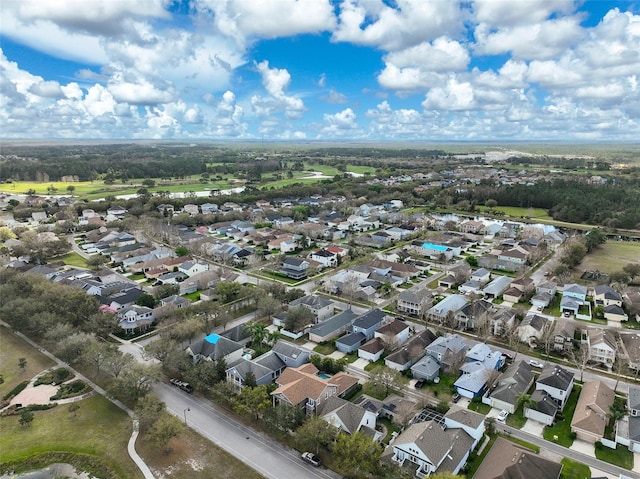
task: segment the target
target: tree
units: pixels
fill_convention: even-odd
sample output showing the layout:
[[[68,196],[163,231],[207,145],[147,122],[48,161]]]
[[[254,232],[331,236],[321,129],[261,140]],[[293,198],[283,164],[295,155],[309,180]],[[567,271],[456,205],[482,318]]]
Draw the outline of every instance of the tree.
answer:
[[[406,378],[402,375],[400,371],[384,366],[378,366],[370,372],[368,384],[372,389],[383,392],[385,397],[389,395],[390,391],[395,390],[401,390],[406,382]]]
[[[335,441],[338,431],[335,427],[326,421],[316,416],[310,416],[296,431],[296,436],[302,449],[313,451],[318,454],[321,447],[328,448]]]
[[[77,417],[77,412],[80,408],[80,405],[74,402],[75,403],[70,404],[68,408],[68,410],[72,415],[73,419]]]
[[[154,308],[157,302],[156,298],[155,298],[151,295],[147,293],[142,293],[137,299],[135,302],[136,305],[143,306],[150,308]]]
[[[296,406],[292,406],[285,403],[280,403],[274,407],[271,407],[266,410],[263,415],[263,421],[272,428],[282,431],[291,431],[301,425],[304,419],[304,414],[303,410]]]
[[[570,352],[569,356],[571,361],[576,367],[580,372],[580,381],[583,382],[583,373],[590,359],[590,354],[588,345],[582,343],[577,350],[573,349]]]
[[[304,306],[300,305],[299,306],[293,307],[288,310],[285,316],[284,325],[285,329],[292,332],[298,331],[303,328],[314,322],[315,317],[311,311]]]
[[[121,351],[117,350],[118,354],[107,357],[107,360],[104,365],[104,369],[115,378],[119,378],[120,375],[132,365],[135,361],[134,357],[129,353],[123,354]]]
[[[154,384],[160,380],[161,376],[160,366],[154,365],[147,365],[135,363],[126,368],[119,377],[114,380],[110,389],[110,393],[119,399],[131,402],[135,402],[150,392]]]
[[[465,259],[465,260],[470,266],[475,268],[476,267],[478,266],[478,258],[475,256],[467,256]]]
[[[494,199],[487,199],[485,202],[485,206],[490,209],[494,209],[497,205],[498,204],[496,200]]]
[[[183,375],[185,380],[196,390],[203,390],[218,382],[218,374],[215,363],[211,361],[200,361],[188,369]]]
[[[630,282],[634,282],[633,281],[636,277],[640,276],[640,263],[629,263],[624,266],[623,267],[623,271],[628,274]]]
[[[66,188],[67,192],[72,196],[75,190],[76,189],[74,185],[68,185]]]
[[[96,342],[96,339],[94,335],[82,332],[79,332],[65,338],[55,345],[53,349],[57,356],[65,362],[72,363],[82,356],[85,350],[92,344]]]
[[[550,357],[551,348],[553,348],[555,339],[554,330],[555,322],[551,321],[547,321],[543,327],[542,334],[540,339],[548,361]]]
[[[623,402],[615,400],[610,406],[608,416],[614,423],[620,420],[625,417],[628,413],[626,406]]]
[[[180,246],[178,246],[175,250],[175,252],[178,257],[187,256],[190,254],[189,249],[186,247],[182,245]]]
[[[271,320],[273,314],[279,311],[282,307],[282,303],[274,297],[267,296],[265,295],[258,299],[257,306],[257,311],[260,316],[268,316],[268,319]]]
[[[585,238],[585,245],[588,253],[592,252],[595,249],[606,242],[606,237],[600,228],[595,228],[586,233]]]
[[[345,433],[340,433],[335,442],[333,449],[333,454],[336,466],[340,469],[354,475],[359,475],[361,471],[367,474],[371,474],[377,469],[382,451],[381,446],[360,431],[350,435]]]
[[[531,395],[524,393],[526,394],[521,394],[517,397],[516,408],[522,407],[524,409],[529,408],[535,405],[535,401],[532,399]]]
[[[216,286],[216,293],[222,302],[226,303],[236,299],[241,289],[241,285],[235,282],[231,281],[220,281]]]
[[[19,421],[19,424],[23,426],[28,426],[32,423],[34,419],[34,415],[32,411],[26,409],[22,411]]]
[[[147,433],[147,436],[151,442],[162,448],[167,455],[171,450],[169,444],[170,440],[183,432],[185,426],[177,417],[166,414],[155,421],[150,427]]]
[[[258,420],[264,411],[271,406],[272,400],[266,385],[260,385],[262,386],[250,387],[244,387],[236,398],[236,405],[239,410],[249,414],[255,415],[255,419]]]
[[[267,327],[262,323],[255,321],[250,321],[244,325],[244,331],[251,336],[251,342],[253,346],[259,347],[264,341],[267,336],[268,332]]]
[[[117,329],[119,320],[116,314],[108,311],[102,311],[97,313],[90,315],[82,325],[83,331],[95,334],[97,337],[105,339]]]
[[[86,259],[87,266],[94,270],[99,270],[101,266],[107,262],[107,258],[101,254],[95,254]]]
[[[26,368],[27,364],[27,359],[23,357],[20,357],[18,360],[18,365],[20,369],[24,372]]]
[[[154,395],[148,395],[140,398],[135,408],[135,413],[138,419],[140,430],[144,432],[148,430],[163,414],[166,410],[165,404]]]
[[[115,344],[103,342],[97,342],[88,346],[84,351],[81,358],[81,361],[92,368],[97,376],[101,374],[105,365],[111,361],[116,356],[122,355]]]
[[[205,323],[200,317],[192,316],[175,325],[170,332],[172,338],[173,338],[180,342],[188,340],[190,345],[193,339],[196,335],[201,334],[204,330]]]

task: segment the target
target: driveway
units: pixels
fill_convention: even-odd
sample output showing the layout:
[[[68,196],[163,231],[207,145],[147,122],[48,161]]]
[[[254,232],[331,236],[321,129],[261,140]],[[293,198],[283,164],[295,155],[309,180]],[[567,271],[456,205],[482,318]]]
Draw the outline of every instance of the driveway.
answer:
[[[536,421],[527,418],[526,424],[520,429],[524,432],[540,437],[542,437],[545,425]]]

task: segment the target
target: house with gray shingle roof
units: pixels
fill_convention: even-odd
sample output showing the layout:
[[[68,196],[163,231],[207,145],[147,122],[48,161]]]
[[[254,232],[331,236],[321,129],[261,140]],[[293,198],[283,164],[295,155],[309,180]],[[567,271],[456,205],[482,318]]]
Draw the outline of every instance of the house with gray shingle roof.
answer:
[[[493,390],[488,397],[490,406],[500,409],[503,409],[512,414],[515,412],[519,396],[526,393],[533,383],[534,378],[534,374],[530,365],[524,361],[521,360],[513,362],[504,373],[498,378],[497,385]]]
[[[334,313],[334,303],[329,299],[322,296],[312,295],[306,295],[289,303],[289,307],[302,306],[312,312],[317,322],[321,322],[332,316]]]
[[[382,434],[375,430],[377,417],[376,413],[361,406],[336,396],[331,396],[325,402],[321,403],[316,412],[317,416],[321,418],[340,430],[350,434],[360,431],[365,431],[375,439],[379,439]]]
[[[451,372],[464,362],[464,358],[468,348],[467,344],[463,338],[456,334],[439,337],[430,344],[426,349],[427,354],[435,359],[442,367],[446,372]]]
[[[359,317],[353,322],[352,329],[354,333],[361,333],[365,336],[367,340],[372,338],[374,336],[374,332],[383,325],[386,319],[386,313],[377,308],[375,308],[365,313]]]
[[[443,427],[433,420],[425,422],[415,423],[406,428],[396,439],[393,444],[385,455],[392,455],[392,460],[402,466],[407,463],[418,466],[415,473],[417,477],[424,477],[436,472],[452,472],[455,476],[465,464],[472,449],[475,441],[463,428]]]
[[[421,332],[416,334],[402,347],[388,355],[385,359],[386,366],[399,371],[406,371],[421,358],[425,355],[425,348],[436,339],[436,335],[429,329],[426,329]]]
[[[560,409],[558,405],[550,395],[543,390],[535,390],[531,396],[531,404],[524,407],[524,416],[546,425],[551,426],[555,419],[556,415]]]
[[[561,411],[563,409],[573,388],[574,374],[560,366],[552,363],[548,363],[536,381],[536,390],[545,391],[558,405]]]
[[[505,439],[499,436],[473,477],[475,479],[559,479],[562,468],[561,464],[541,457],[530,450]]]
[[[318,343],[326,342],[348,331],[355,320],[358,316],[351,310],[345,310],[311,327],[309,331],[309,340]]]
[[[215,361],[223,357],[227,364],[232,364],[239,360],[242,356],[243,346],[240,344],[219,335],[212,333],[202,339],[191,344],[186,349],[187,354],[192,357],[194,364],[202,360]]]

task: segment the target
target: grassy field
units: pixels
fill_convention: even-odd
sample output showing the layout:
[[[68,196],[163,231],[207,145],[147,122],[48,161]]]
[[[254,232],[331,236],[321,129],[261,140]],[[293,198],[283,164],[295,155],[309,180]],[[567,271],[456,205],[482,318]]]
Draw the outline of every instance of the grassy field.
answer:
[[[563,466],[560,477],[560,479],[591,479],[591,471],[589,467],[585,464],[580,463],[567,458],[562,458],[561,462]]]
[[[515,217],[528,217],[534,219],[542,219],[551,220],[552,218],[547,214],[546,210],[539,208],[523,208],[519,207],[497,206],[492,210],[483,206],[478,206],[477,209],[482,212],[498,211],[503,212],[508,216]]]
[[[618,444],[617,449],[612,449],[605,446],[598,446],[596,443],[595,452],[596,458],[619,466],[626,469],[630,470],[633,468],[634,460],[634,454],[625,446]]]
[[[7,328],[0,326],[0,373],[4,381],[0,386],[0,397],[2,397],[22,381],[29,380],[38,373],[54,365],[53,361],[36,350],[14,334]],[[28,361],[24,370],[20,369],[17,361],[22,357]]]
[[[565,420],[556,422],[555,426],[548,426],[544,428],[543,435],[544,439],[557,443],[568,448],[573,444],[573,440],[571,437],[571,419],[574,414],[580,392],[580,387],[574,387],[564,408],[563,413]],[[557,435],[558,440],[554,440]]]
[[[127,453],[127,443],[131,434],[131,421],[127,414],[101,396],[97,395],[77,403],[80,407],[75,418],[68,410],[68,406],[61,406],[45,411],[34,411],[34,419],[30,426],[21,426],[18,421],[19,416],[10,416],[0,417],[0,470],[6,470],[1,465],[7,463],[19,470],[42,466],[37,459],[47,455],[54,462],[60,462],[52,453],[63,454],[71,454],[71,456],[64,456],[64,460],[82,469],[96,468],[95,473],[111,470],[118,478],[141,478],[142,475]]]
[[[187,479],[234,479],[238,478],[247,479],[258,479],[262,476],[229,454],[214,445],[191,430],[188,430],[170,442],[171,451],[166,454],[155,446],[142,442],[137,445],[137,450],[158,478]]]
[[[583,271],[589,271],[598,270],[609,274],[621,270],[624,265],[633,262],[640,262],[640,242],[607,241],[604,245],[602,245],[584,259],[578,268]]]
[[[87,268],[88,266],[86,259],[79,254],[75,252],[70,252],[65,255],[58,257],[52,259],[52,261],[61,261],[70,266],[74,266],[82,268]]]

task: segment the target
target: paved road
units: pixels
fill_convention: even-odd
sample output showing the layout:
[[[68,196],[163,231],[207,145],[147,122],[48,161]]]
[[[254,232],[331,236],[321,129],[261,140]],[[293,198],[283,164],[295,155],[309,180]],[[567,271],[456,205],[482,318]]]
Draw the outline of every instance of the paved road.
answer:
[[[569,449],[549,441],[547,441],[542,438],[496,422],[496,430],[507,433],[515,438],[523,440],[547,450],[551,451],[561,457],[566,457],[575,461],[582,463],[599,470],[618,475],[623,474],[629,477],[640,478],[640,475],[636,473],[600,460],[596,458],[571,449]]]
[[[301,461],[299,453],[247,427],[233,418],[222,409],[199,397],[190,395],[172,386],[161,383],[154,388],[154,392],[167,405],[167,410],[184,421],[186,412],[187,425],[212,442],[269,479],[334,479],[339,477],[336,473],[324,468],[315,468]]]

